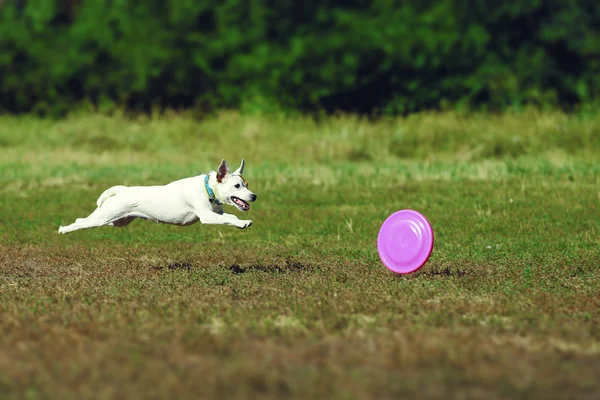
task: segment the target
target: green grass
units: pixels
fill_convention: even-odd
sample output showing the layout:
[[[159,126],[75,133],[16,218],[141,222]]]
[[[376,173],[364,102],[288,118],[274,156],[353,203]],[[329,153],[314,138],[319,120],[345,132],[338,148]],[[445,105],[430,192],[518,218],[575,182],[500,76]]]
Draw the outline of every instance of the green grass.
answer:
[[[3,399],[158,398],[541,398],[595,398],[600,396],[600,270],[599,266],[600,120],[530,110],[523,114],[486,115],[422,114],[403,119],[370,121],[346,115],[322,120],[245,117],[229,112],[201,122],[183,114],[131,119],[122,116],[80,115],[58,121],[0,116],[0,395]],[[246,178],[260,199],[244,217],[255,222],[247,231],[221,226],[176,227],[139,221],[120,229],[105,227],[58,236],[56,228],[90,213],[100,192],[114,184],[159,184],[214,169],[222,157],[234,165],[246,157]],[[419,210],[431,220],[437,238],[431,259],[420,271],[407,276],[395,276],[380,264],[375,245],[378,228],[389,214],[404,207]]]

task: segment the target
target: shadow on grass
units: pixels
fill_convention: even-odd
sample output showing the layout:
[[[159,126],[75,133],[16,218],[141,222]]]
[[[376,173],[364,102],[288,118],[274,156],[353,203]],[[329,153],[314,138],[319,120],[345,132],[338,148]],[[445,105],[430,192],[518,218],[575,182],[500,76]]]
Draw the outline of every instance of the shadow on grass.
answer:
[[[470,272],[466,270],[458,268],[454,269],[455,268],[446,267],[442,269],[420,271],[412,275],[414,278],[421,277],[434,277],[461,278],[465,276],[470,274]]]
[[[222,268],[226,268],[234,274],[242,274],[248,271],[258,271],[271,274],[280,274],[298,271],[314,271],[321,270],[320,266],[299,263],[288,260],[286,260],[284,264],[257,264],[245,266],[240,266],[239,264],[225,265],[219,266]],[[167,265],[156,265],[150,266],[150,270],[159,271],[167,270],[172,271],[189,271],[194,268],[192,264],[188,262],[173,262]]]
[[[286,260],[284,265],[275,264],[269,265],[252,265],[245,267],[243,267],[238,264],[234,264],[228,267],[227,268],[234,274],[241,274],[251,270],[274,274],[278,274],[290,272],[301,271],[310,271],[321,270],[320,266],[311,265],[303,264],[296,262]]]

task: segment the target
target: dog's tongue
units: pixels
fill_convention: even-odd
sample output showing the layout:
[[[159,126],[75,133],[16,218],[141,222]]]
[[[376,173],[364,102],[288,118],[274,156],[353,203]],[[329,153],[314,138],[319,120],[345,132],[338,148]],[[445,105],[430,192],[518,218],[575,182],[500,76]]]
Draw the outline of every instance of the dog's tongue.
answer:
[[[249,210],[250,208],[249,204],[248,204],[240,199],[236,198],[232,199],[241,207],[245,210]]]

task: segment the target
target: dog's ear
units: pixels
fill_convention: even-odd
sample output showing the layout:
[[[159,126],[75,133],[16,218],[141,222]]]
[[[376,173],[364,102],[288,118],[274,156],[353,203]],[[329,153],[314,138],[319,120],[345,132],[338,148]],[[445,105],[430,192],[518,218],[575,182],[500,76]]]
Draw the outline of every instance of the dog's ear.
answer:
[[[243,173],[245,161],[242,158],[240,167],[234,172],[234,175],[242,175]]]
[[[223,182],[227,179],[230,172],[227,162],[223,159],[217,170],[217,180],[219,183]]]

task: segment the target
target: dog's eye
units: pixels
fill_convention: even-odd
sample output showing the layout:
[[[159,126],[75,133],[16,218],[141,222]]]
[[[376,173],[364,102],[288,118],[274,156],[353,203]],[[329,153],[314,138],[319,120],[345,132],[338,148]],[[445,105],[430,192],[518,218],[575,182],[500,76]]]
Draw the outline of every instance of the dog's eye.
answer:
[[[240,188],[240,184],[236,184],[235,187],[236,188]]]

